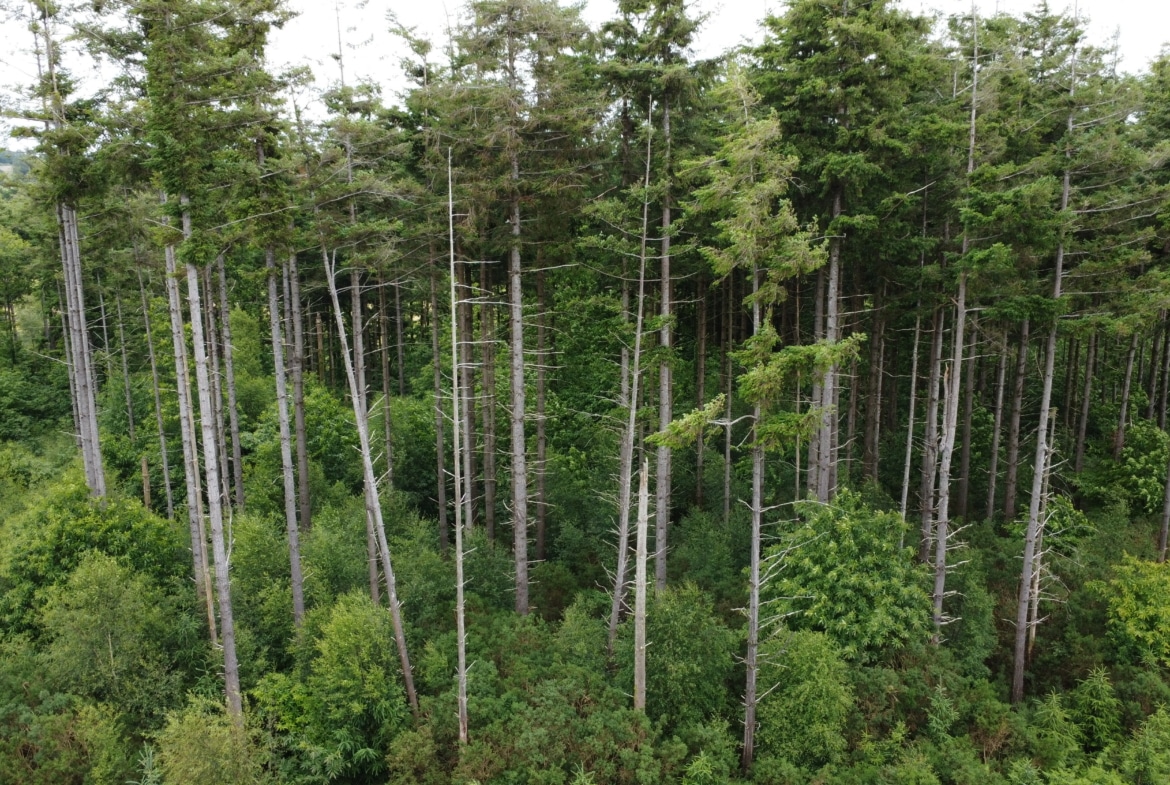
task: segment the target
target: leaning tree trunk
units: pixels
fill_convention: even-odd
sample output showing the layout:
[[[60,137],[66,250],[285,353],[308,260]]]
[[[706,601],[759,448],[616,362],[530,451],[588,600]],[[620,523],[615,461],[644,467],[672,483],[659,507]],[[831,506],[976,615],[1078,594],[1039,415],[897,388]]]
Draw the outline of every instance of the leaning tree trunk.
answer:
[[[350,392],[358,435],[362,463],[365,501],[367,514],[373,522],[381,557],[382,570],[389,602],[389,609],[407,697],[413,712],[417,717],[419,707],[407,647],[401,611],[388,543],[386,537],[370,441],[367,413],[361,403],[362,397],[346,335],[345,320],[336,288],[334,263],[326,255],[325,266],[327,283],[332,303],[344,368]]]
[[[299,547],[299,534],[296,514],[297,506],[289,417],[289,412],[285,363],[285,342],[281,325],[281,309],[278,299],[274,250],[270,247],[265,249],[265,256],[268,284],[269,319],[274,361],[274,372],[278,414],[283,486],[284,510],[289,552],[294,623],[298,630],[302,625],[305,609]]]

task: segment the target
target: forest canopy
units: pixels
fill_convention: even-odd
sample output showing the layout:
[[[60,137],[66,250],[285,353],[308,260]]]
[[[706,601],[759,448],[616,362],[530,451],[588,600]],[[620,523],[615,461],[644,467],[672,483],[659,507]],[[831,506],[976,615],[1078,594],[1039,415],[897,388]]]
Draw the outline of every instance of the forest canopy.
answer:
[[[922,16],[890,0],[794,0],[764,20],[760,43],[701,60],[693,52],[702,23],[683,0],[618,0],[615,17],[594,29],[558,0],[469,0],[440,42],[388,21],[408,87],[397,104],[365,81],[338,80],[314,94],[302,72],[272,70],[265,49],[290,12],[281,0],[120,0],[80,3],[7,2],[38,61],[38,78],[7,104],[33,148],[0,154],[0,777],[14,783],[531,783],[1134,784],[1170,782],[1170,157],[1170,56],[1136,76],[1118,71],[1116,52],[1087,41],[1083,21],[1042,4],[1025,14]],[[81,89],[86,68],[115,76],[94,95]]]

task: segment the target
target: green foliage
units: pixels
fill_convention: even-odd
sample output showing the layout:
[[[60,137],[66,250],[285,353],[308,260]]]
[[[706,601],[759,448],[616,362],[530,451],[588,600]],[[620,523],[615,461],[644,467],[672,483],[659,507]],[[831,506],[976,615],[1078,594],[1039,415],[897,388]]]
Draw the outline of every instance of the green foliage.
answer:
[[[1120,718],[1121,702],[1116,696],[1107,673],[1103,668],[1096,668],[1084,679],[1078,682],[1077,687],[1071,692],[1072,713],[1077,725],[1083,731],[1086,751],[1097,752],[1105,749],[1115,742],[1120,734]]]
[[[1121,769],[1133,785],[1149,785],[1170,780],[1170,716],[1165,707],[1159,707],[1134,734],[1133,738],[1123,747]]]
[[[923,641],[928,633],[930,605],[925,569],[915,561],[911,549],[899,550],[898,543],[906,525],[897,514],[876,511],[864,505],[855,493],[843,492],[827,507],[807,502],[798,508],[804,520],[797,528],[782,533],[779,543],[767,549],[770,576],[761,595],[792,629],[821,630],[833,638],[845,658],[867,662],[906,645]]]
[[[853,695],[848,681],[846,665],[833,639],[821,632],[779,630],[760,644],[760,681],[762,698],[758,707],[759,730],[758,737],[762,753],[768,753],[801,767],[812,770],[839,759],[845,748],[844,730],[847,717],[853,703]]]
[[[236,726],[226,715],[221,705],[202,699],[194,699],[187,706],[168,715],[165,727],[157,734],[158,766],[165,785],[258,785],[266,781],[256,753],[244,728]]]
[[[409,714],[399,676],[400,672],[388,610],[373,605],[365,594],[355,593],[342,596],[333,607],[314,612],[322,618],[316,637],[305,645],[313,651],[305,669],[291,675],[275,671],[265,676],[254,691],[261,715],[277,736],[279,744],[295,757],[300,774],[341,782],[360,782],[385,773],[384,753],[393,738],[405,727]]]
[[[727,709],[727,683],[731,673],[738,636],[722,624],[712,613],[710,600],[692,584],[684,584],[655,594],[647,609],[646,691],[647,716],[671,729],[681,724],[702,722],[722,715]],[[619,682],[627,692],[632,692],[633,674],[632,621],[626,623],[616,654],[621,666]]]
[[[1152,657],[1164,664],[1170,664],[1170,564],[1144,561],[1127,555],[1113,570],[1113,576],[1102,590],[1109,609],[1109,629],[1112,636],[1133,658]]]

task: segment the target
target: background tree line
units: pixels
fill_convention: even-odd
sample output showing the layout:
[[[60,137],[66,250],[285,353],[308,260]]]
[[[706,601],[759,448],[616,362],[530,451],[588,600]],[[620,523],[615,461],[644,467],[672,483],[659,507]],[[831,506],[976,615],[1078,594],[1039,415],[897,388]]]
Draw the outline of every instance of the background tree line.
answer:
[[[1116,53],[1086,42],[1081,21],[1043,6],[1021,16],[923,18],[886,1],[798,0],[768,19],[762,45],[705,62],[690,55],[701,24],[680,0],[621,0],[616,17],[595,31],[553,0],[474,0],[445,41],[431,43],[393,21],[410,85],[398,106],[344,75],[317,97],[301,72],[274,74],[264,61],[268,34],[289,14],[279,0],[132,0],[78,5],[11,2],[41,65],[21,107],[37,149],[0,182],[0,760],[15,782],[516,782],[1147,783],[1170,777],[1170,576],[1165,565],[1170,518],[1170,284],[1166,241],[1169,60],[1136,77],[1117,71]],[[88,96],[65,66],[70,45],[117,78]]]

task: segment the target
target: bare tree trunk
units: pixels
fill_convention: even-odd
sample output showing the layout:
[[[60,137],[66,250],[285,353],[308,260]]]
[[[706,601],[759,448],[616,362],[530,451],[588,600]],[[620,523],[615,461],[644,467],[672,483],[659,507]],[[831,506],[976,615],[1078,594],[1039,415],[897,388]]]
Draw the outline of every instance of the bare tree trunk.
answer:
[[[866,411],[863,457],[863,478],[875,482],[878,478],[878,467],[880,443],[881,410],[883,394],[885,340],[885,318],[879,315],[875,321],[874,334],[871,339],[869,365],[869,378]]]
[[[107,494],[99,432],[94,371],[86,320],[80,254],[80,244],[75,209],[60,202],[57,206],[60,246],[64,277],[65,302],[68,311],[69,351],[69,367],[74,383],[76,407],[78,415],[79,436],[87,482],[91,495],[102,498]]]
[[[528,482],[525,428],[526,396],[524,372],[524,343],[520,240],[521,227],[519,197],[513,197],[510,207],[511,231],[512,236],[509,263],[510,287],[511,391],[512,500],[515,573],[515,611],[523,616],[528,614]],[[519,181],[519,162],[514,153],[511,160],[513,181]]]
[[[975,361],[976,339],[975,331],[973,328],[967,353],[966,372],[967,383],[964,395],[961,450],[960,455],[960,472],[958,490],[958,515],[965,520],[968,518],[969,504],[972,425],[975,385]]]
[[[807,490],[810,495],[818,497],[821,437],[820,433],[823,426],[823,416],[809,440],[807,464]],[[814,341],[826,339],[825,324],[825,290],[826,270],[822,265],[817,271],[814,301],[813,334]],[[810,406],[819,409],[824,405],[822,386],[823,374],[814,373],[810,401]]]
[[[1078,473],[1082,472],[1085,449],[1085,445],[1091,401],[1093,376],[1095,371],[1098,338],[1095,331],[1089,339],[1085,369],[1085,373],[1080,412],[1077,425],[1077,433],[1074,457],[1074,472]]]
[[[1030,502],[1017,609],[1011,697],[1012,703],[1019,703],[1024,697],[1024,676],[1026,664],[1026,644],[1028,616],[1033,565],[1040,526],[1040,507],[1048,450],[1048,431],[1057,341],[1057,325],[1055,320],[1049,330],[1046,348],[1039,421],[1037,428],[1037,442]],[[1065,242],[1063,236],[1057,248],[1053,284],[1053,301],[1058,303],[1062,295],[1062,282],[1065,251]],[[1069,209],[1070,187],[1070,171],[1067,167],[1064,172],[1060,213],[1064,213]],[[1068,132],[1073,131],[1073,118],[1071,113],[1068,119]]]
[[[985,508],[985,518],[990,519],[994,517],[996,506],[996,490],[998,475],[999,454],[1002,428],[1004,395],[1006,383],[1006,373],[1008,354],[1006,341],[1000,352],[997,366],[996,387],[996,392],[992,438],[989,460],[987,498]]]
[[[385,281],[379,272],[378,283],[379,332],[379,352],[382,387],[382,403],[381,410],[382,416],[387,484],[392,489],[394,485],[394,444],[391,412],[390,408],[391,392],[389,350],[388,342],[389,338]]]
[[[544,561],[547,517],[546,472],[547,447],[545,414],[546,398],[547,338],[546,322],[547,308],[543,266],[536,272],[537,290],[537,349],[536,392],[536,536],[534,556],[538,562]]]
[[[1157,410],[1157,416],[1158,428],[1166,430],[1166,420],[1167,404],[1170,391],[1170,323],[1166,323],[1167,334],[1163,344],[1163,354],[1159,400]]]
[[[436,460],[437,500],[439,520],[439,547],[444,554],[447,550],[449,540],[446,490],[445,430],[441,391],[442,387],[439,339],[439,321],[436,285],[436,274],[433,263],[430,278],[430,292],[432,355],[434,409],[436,440]]]
[[[370,442],[368,422],[365,409],[360,405],[362,395],[358,383],[345,331],[345,322],[334,277],[335,271],[333,262],[326,255],[325,260],[326,278],[332,302],[343,362],[350,391],[360,444],[367,514],[372,517],[380,552],[386,591],[389,599],[389,607],[407,698],[414,714],[418,715],[418,700],[409,659],[401,611],[388,543],[386,539],[381,507]]]
[[[659,332],[659,341],[663,356],[659,364],[659,430],[665,430],[673,419],[673,387],[671,357],[673,342],[672,321],[671,236],[671,124],[669,99],[663,99],[663,125],[665,160],[664,191],[662,205],[662,228],[660,270],[660,315],[662,322]],[[671,449],[660,444],[656,449],[655,499],[655,587],[658,592],[666,587],[668,538],[672,480]]]
[[[1138,347],[1138,336],[1136,332],[1131,339],[1131,343],[1127,358],[1121,398],[1121,405],[1119,419],[1113,442],[1113,461],[1120,461],[1125,443],[1126,430],[1128,423],[1128,413],[1132,384],[1135,357]]]
[[[305,347],[303,321],[301,307],[300,286],[296,252],[289,252],[287,268],[290,290],[289,302],[291,313],[293,340],[293,349],[291,359],[291,374],[293,386],[294,421],[298,484],[298,501],[301,529],[307,533],[311,528],[312,515],[304,399],[304,381]]]
[[[629,550],[629,527],[631,486],[635,446],[639,425],[637,415],[640,399],[641,364],[645,309],[645,289],[649,218],[649,192],[652,133],[647,138],[647,149],[642,220],[642,229],[633,351],[627,365],[628,375],[622,382],[626,419],[620,442],[618,501],[618,537],[617,556],[609,622],[607,652],[612,658],[626,588]],[[644,457],[640,484],[643,489],[648,487],[648,463]],[[628,295],[623,291],[623,308],[628,314]],[[649,491],[644,491],[639,498],[645,498]],[[643,570],[645,557],[643,552]]]
[[[303,583],[299,550],[299,535],[296,514],[297,506],[292,449],[289,421],[289,412],[285,363],[285,343],[281,326],[281,308],[278,299],[274,250],[271,246],[265,249],[265,258],[268,282],[268,295],[269,315],[274,361],[274,372],[278,411],[280,446],[282,465],[284,509],[289,551],[294,623],[299,630],[303,622],[304,610]]]
[[[910,381],[910,394],[907,433],[903,472],[902,490],[900,504],[900,511],[902,518],[906,519],[915,427],[916,404],[918,373],[919,347],[921,335],[921,314],[916,316],[913,342]],[[904,534],[899,543],[899,550],[904,546]]]
[[[817,500],[826,504],[834,494],[833,479],[837,458],[833,435],[837,419],[837,384],[838,368],[835,363],[825,370],[821,382],[821,401],[822,411],[819,438],[817,470]],[[839,310],[840,270],[840,238],[830,238],[827,282],[825,298],[825,340],[832,345],[840,340]],[[842,192],[839,186],[834,193],[832,212],[832,221],[841,215],[842,209]]]
[[[462,337],[458,344],[462,420],[461,425],[462,441],[461,453],[466,491],[462,496],[464,507],[464,526],[470,530],[474,526],[475,514],[476,443],[475,432],[475,408],[474,393],[475,389],[473,345],[473,295],[468,266],[463,264],[457,267],[462,295],[457,305],[460,332]]]
[[[941,375],[943,334],[945,330],[945,313],[937,309],[934,313],[926,413],[925,432],[920,477],[920,496],[921,534],[919,557],[921,562],[929,564],[931,547],[934,535],[933,530],[935,506],[935,491],[938,463],[938,392]]]
[[[963,360],[965,346],[966,306],[966,272],[961,272],[959,278],[955,322],[952,340],[953,344],[953,357],[949,371],[949,379],[945,379],[946,391],[943,431],[938,473],[938,500],[935,523],[935,544],[933,606],[934,640],[936,644],[941,640],[941,628],[945,621],[943,611],[949,531],[949,509],[952,462],[955,444],[962,378]]]
[[[644,460],[639,477],[638,510],[636,538],[634,634],[634,710],[645,714],[646,702],[646,656],[647,572],[646,563],[648,556],[648,529],[649,519],[648,460]]]
[[[465,493],[470,493],[471,477],[466,478],[466,485],[461,474],[459,450],[460,440],[460,375],[454,371],[458,365],[459,329],[457,310],[454,228],[453,190],[450,149],[448,155],[448,219],[449,241],[451,355],[452,369],[452,403],[453,441],[455,452],[454,460],[455,516],[456,608],[457,636],[457,662],[459,741],[464,746],[468,741],[468,712],[466,650],[466,637],[464,611],[463,532],[464,524],[460,519],[462,507],[460,497]]]
[[[139,285],[142,304],[147,345],[152,377],[152,390],[154,399],[156,422],[159,438],[160,456],[162,467],[165,488],[168,520],[174,518],[174,505],[164,421],[162,411],[159,377],[153,339],[148,303],[140,271],[136,271],[138,276]]]
[[[753,406],[752,461],[752,498],[751,513],[752,527],[750,547],[748,622],[745,661],[745,704],[744,733],[741,766],[746,772],[750,768],[754,757],[754,736],[756,723],[758,663],[760,589],[760,559],[762,543],[763,487],[764,477],[764,453],[758,428],[762,420],[762,409],[758,400]],[[753,332],[758,335],[762,328],[761,309],[758,296],[759,290],[759,269],[752,267],[752,300]]]
[[[188,514],[197,591],[205,607],[213,646],[217,646],[219,635],[215,614],[205,528],[198,453],[198,445],[190,386],[187,350],[174,250],[169,244],[165,249],[166,279],[176,372],[176,384],[179,409],[181,439],[184,457],[184,473]]]
[[[732,411],[733,389],[734,383],[732,345],[733,341],[734,285],[734,276],[730,273],[726,279],[725,302],[725,329],[723,354],[725,391],[726,397],[724,416],[725,422],[724,430],[723,493],[723,520],[725,525],[729,522],[731,505],[732,442],[733,436]]]
[[[215,415],[211,399],[212,389],[205,337],[203,333],[203,313],[199,282],[199,273],[193,264],[187,263],[186,268],[196,375],[196,387],[198,392],[208,504],[217,601],[220,621],[220,639],[224,657],[224,680],[228,711],[237,725],[242,723],[242,702],[239,680],[239,668],[235,647],[235,632],[223,514],[219,465],[219,452],[215,443]],[[190,237],[190,217],[184,213],[183,220],[184,237]]]
[[[217,260],[222,325],[223,329],[224,363],[226,375],[229,423],[231,441],[233,477],[236,507],[242,512],[245,505],[245,495],[243,482],[242,451],[240,436],[237,394],[234,370],[233,352],[229,298],[228,300],[226,273],[222,254]]]
[[[480,273],[480,284],[484,300],[481,310],[482,373],[483,399],[481,408],[483,440],[484,516],[485,532],[489,540],[495,541],[496,510],[498,486],[497,468],[495,346],[496,335],[495,322],[495,307],[492,290],[488,278],[488,264],[482,263]]]
[[[1016,501],[1018,485],[1019,447],[1020,423],[1024,389],[1027,377],[1027,362],[1029,347],[1029,335],[1030,321],[1026,317],[1021,326],[1020,342],[1017,348],[1017,362],[1015,375],[1012,406],[1008,434],[1005,483],[1004,518],[1008,521],[1014,520],[1016,515]]]
[[[223,409],[222,374],[220,359],[220,345],[215,302],[210,273],[210,265],[199,271],[199,275],[202,289],[206,294],[205,323],[206,347],[208,352],[210,391],[214,428],[213,435],[218,458],[221,504],[230,509],[230,492],[228,475],[229,471],[225,433],[225,422]]]
[[[703,406],[706,398],[706,362],[708,319],[708,307],[707,298],[708,288],[705,276],[700,275],[699,280],[697,343],[696,354],[696,405]],[[695,490],[694,503],[696,507],[702,507],[704,500],[704,464],[705,442],[704,434],[700,434],[697,440],[695,461]]]
[[[405,349],[401,299],[401,286],[397,281],[393,282],[395,315],[397,362],[397,369],[398,392],[400,397],[405,397]]]

